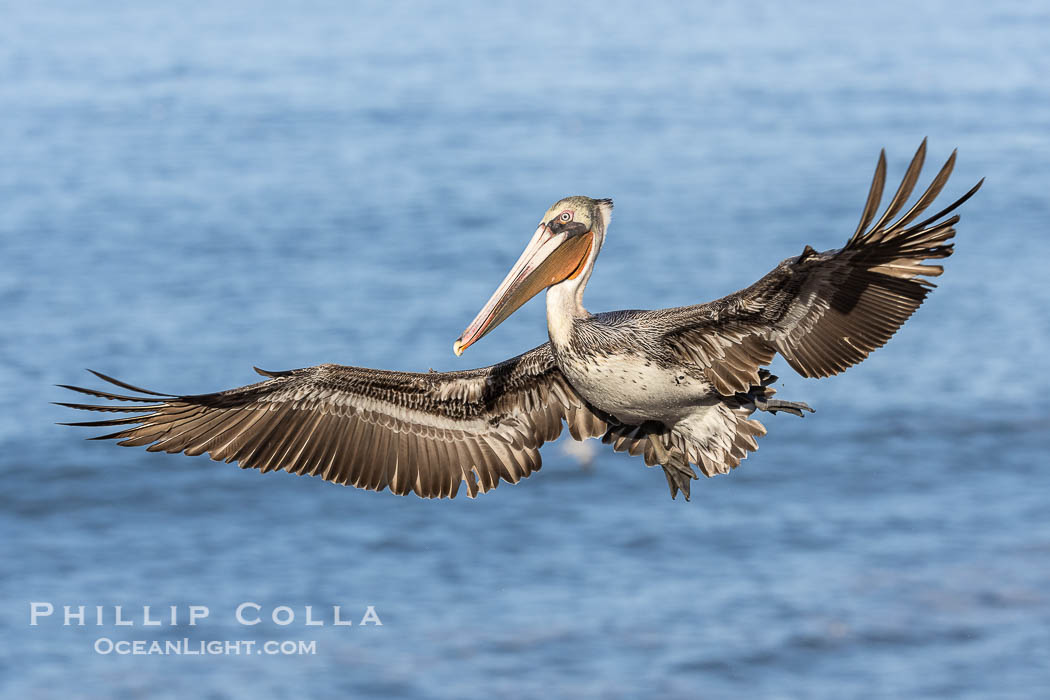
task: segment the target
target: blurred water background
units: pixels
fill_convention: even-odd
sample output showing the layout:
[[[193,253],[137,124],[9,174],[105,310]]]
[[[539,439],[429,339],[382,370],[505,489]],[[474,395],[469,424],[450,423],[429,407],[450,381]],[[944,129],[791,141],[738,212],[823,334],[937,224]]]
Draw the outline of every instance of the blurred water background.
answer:
[[[603,697],[1038,697],[1050,691],[1050,510],[1047,239],[1050,216],[1050,14],[1043,3],[520,3],[100,3],[0,3],[0,524],[0,692],[7,697]],[[864,364],[830,381],[801,380],[778,360],[781,397],[810,402],[816,415],[768,417],[761,449],[730,476],[695,483],[692,503],[670,501],[662,474],[601,448],[589,472],[559,444],[547,446],[542,472],[473,501],[433,502],[358,491],[285,474],[263,475],[212,462],[81,441],[85,433],[53,424],[79,418],[47,402],[71,399],[55,383],[95,383],[86,366],[165,392],[199,393],[256,381],[252,364],[275,370],[330,362],[412,370],[445,370],[498,362],[546,340],[542,301],[535,301],[458,360],[450,346],[511,265],[548,204],[569,193],[616,198],[615,219],[586,298],[591,310],[658,307],[706,301],[746,285],[804,246],[838,247],[856,226],[880,147],[888,148],[891,193],[923,136],[931,138],[925,184],[955,146],[960,158],[946,200],[987,176],[985,188],[963,208],[956,251],[936,292],[898,336]],[[91,645],[98,639],[315,639],[314,656],[99,656]],[[121,605],[140,619],[136,627],[61,626],[59,605]],[[207,604],[212,616],[199,627],[141,627],[141,606]],[[243,600],[296,609],[295,625],[237,626],[231,611]],[[328,617],[338,604],[356,621],[373,604],[383,627],[303,627],[304,605]],[[52,601],[56,617],[29,627],[29,601]]]

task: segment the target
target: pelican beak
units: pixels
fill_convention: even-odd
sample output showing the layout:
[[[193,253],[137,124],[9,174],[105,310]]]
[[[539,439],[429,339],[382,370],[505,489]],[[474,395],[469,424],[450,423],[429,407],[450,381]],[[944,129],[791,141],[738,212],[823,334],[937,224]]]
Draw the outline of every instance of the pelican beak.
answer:
[[[593,244],[593,233],[588,231],[574,235],[563,233],[554,234],[548,225],[541,223],[524,251],[509,273],[486,304],[452,347],[457,357],[467,348],[504,321],[526,302],[544,289],[567,279],[574,279],[584,268]]]

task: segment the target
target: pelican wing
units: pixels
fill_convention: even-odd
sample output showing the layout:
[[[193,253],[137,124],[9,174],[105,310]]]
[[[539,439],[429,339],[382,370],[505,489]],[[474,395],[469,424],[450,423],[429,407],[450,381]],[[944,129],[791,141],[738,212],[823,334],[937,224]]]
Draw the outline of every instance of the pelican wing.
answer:
[[[399,496],[413,492],[422,497],[454,497],[464,481],[471,497],[496,487],[500,479],[513,483],[540,468],[539,446],[558,437],[564,420],[575,439],[603,435],[607,425],[568,384],[555,362],[548,343],[524,354],[491,367],[461,372],[402,373],[329,364],[282,372],[259,372],[270,379],[256,384],[211,394],[175,396],[139,389],[97,373],[99,377],[140,395],[126,395],[62,385],[69,389],[105,399],[128,402],[120,405],[60,404],[77,409],[136,413],[132,417],[67,424],[92,427],[120,426],[120,431],[93,439],[116,439],[123,446],[148,446],[147,450],[196,455],[207,453],[212,459],[266,472],[281,469],[292,473],[315,475],[334,482],[379,491],[388,488]]]
[[[800,256],[787,259],[751,287],[710,303],[656,312],[664,325],[663,340],[679,359],[699,365],[720,394],[730,395],[760,384],[758,369],[779,352],[796,371],[807,378],[834,375],[865,359],[871,351],[883,345],[921,304],[934,285],[925,278],[941,275],[943,267],[923,264],[924,260],[950,257],[958,215],[947,216],[976,192],[983,180],[954,203],[934,215],[913,224],[939,195],[954,166],[955,152],[911,208],[894,221],[912,193],[924,161],[926,146],[925,139],[911,162],[902,183],[884,213],[873,224],[882,196],[886,171],[885,152],[881,154],[865,208],[856,231],[843,248],[819,253],[807,245]]]

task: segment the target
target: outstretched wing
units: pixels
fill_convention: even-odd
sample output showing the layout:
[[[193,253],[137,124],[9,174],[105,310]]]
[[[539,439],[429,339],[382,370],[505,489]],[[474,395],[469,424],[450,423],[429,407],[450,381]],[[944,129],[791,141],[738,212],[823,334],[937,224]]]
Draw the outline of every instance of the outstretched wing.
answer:
[[[555,362],[548,343],[490,368],[459,372],[421,374],[383,371],[330,364],[283,372],[259,372],[270,379],[256,384],[212,394],[173,396],[140,389],[97,373],[103,379],[140,395],[132,396],[62,385],[68,389],[110,400],[132,402],[120,405],[59,404],[77,409],[134,413],[132,417],[65,424],[80,426],[120,426],[120,431],[92,439],[116,439],[123,446],[148,446],[147,450],[196,455],[205,453],[218,460],[265,472],[281,469],[292,473],[315,475],[334,482],[379,491],[388,488],[399,496],[413,492],[422,497],[454,497],[464,480],[470,497],[496,487],[500,479],[514,483],[540,468],[539,446],[558,437],[564,420],[575,439],[603,435],[607,425],[572,389]]]
[[[924,161],[926,146],[924,139],[884,214],[872,225],[882,197],[886,171],[885,153],[881,153],[871,189],[857,230],[843,248],[819,253],[807,245],[800,256],[787,259],[754,285],[711,303],[656,312],[664,326],[663,340],[681,360],[697,364],[720,393],[728,396],[760,384],[758,370],[780,352],[797,372],[806,377],[822,377],[836,374],[866,358],[870,352],[884,344],[920,305],[934,285],[925,278],[941,275],[943,267],[923,264],[924,260],[950,257],[958,215],[947,216],[976,192],[983,180],[947,208],[917,223],[913,223],[932,203],[946,183],[956,161],[954,152],[925,192],[904,215],[892,222],[912,194]]]

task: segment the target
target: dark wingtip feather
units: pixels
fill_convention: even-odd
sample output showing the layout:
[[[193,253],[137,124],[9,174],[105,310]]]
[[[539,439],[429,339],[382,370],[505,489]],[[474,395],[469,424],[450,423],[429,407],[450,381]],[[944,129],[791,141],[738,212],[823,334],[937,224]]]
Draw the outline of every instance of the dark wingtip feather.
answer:
[[[146,406],[122,406],[120,405],[114,406],[60,402],[49,402],[54,405],[80,410],[104,412],[133,413],[145,413],[155,411],[163,405],[161,404],[154,404]]]
[[[53,405],[82,410],[104,410],[108,409],[112,410],[114,407],[103,406],[88,404],[82,404],[62,402],[48,402]]]
[[[911,195],[917,182],[925,161],[928,140],[924,138],[914,155],[899,186],[897,191],[884,212],[877,222],[871,226],[871,231],[877,231],[897,214]]]
[[[160,393],[134,386],[88,368],[87,370],[99,378],[122,388],[144,394],[165,397],[170,397],[173,395]]]
[[[907,232],[917,231],[940,219],[953,211],[959,207],[974,195],[984,183],[985,178],[981,178],[979,182],[958,199],[942,210],[930,217],[917,224],[910,226]],[[947,220],[943,223],[952,225],[959,220],[959,215],[955,215],[952,219]]]
[[[856,242],[861,236],[871,222],[877,212],[878,206],[881,201],[885,183],[886,171],[886,160],[885,149],[881,149],[876,169],[865,206],[858,227],[846,246]]]
[[[158,400],[152,397],[139,397],[114,394],[97,390],[84,388],[71,385],[59,384],[58,387],[95,397],[118,401],[130,401],[144,403],[152,403]],[[171,396],[157,395],[167,399],[176,398]]]
[[[84,439],[94,441],[108,440],[112,440],[125,437],[125,430],[121,430],[116,432],[103,435],[86,438]]]
[[[271,371],[265,370],[255,366],[253,366],[253,370],[258,374],[265,377],[274,378],[292,375],[292,371]]]
[[[59,425],[75,427],[105,427],[117,425],[135,425],[143,422],[144,417],[138,416],[132,416],[128,417],[103,420],[88,421],[61,423]]]

